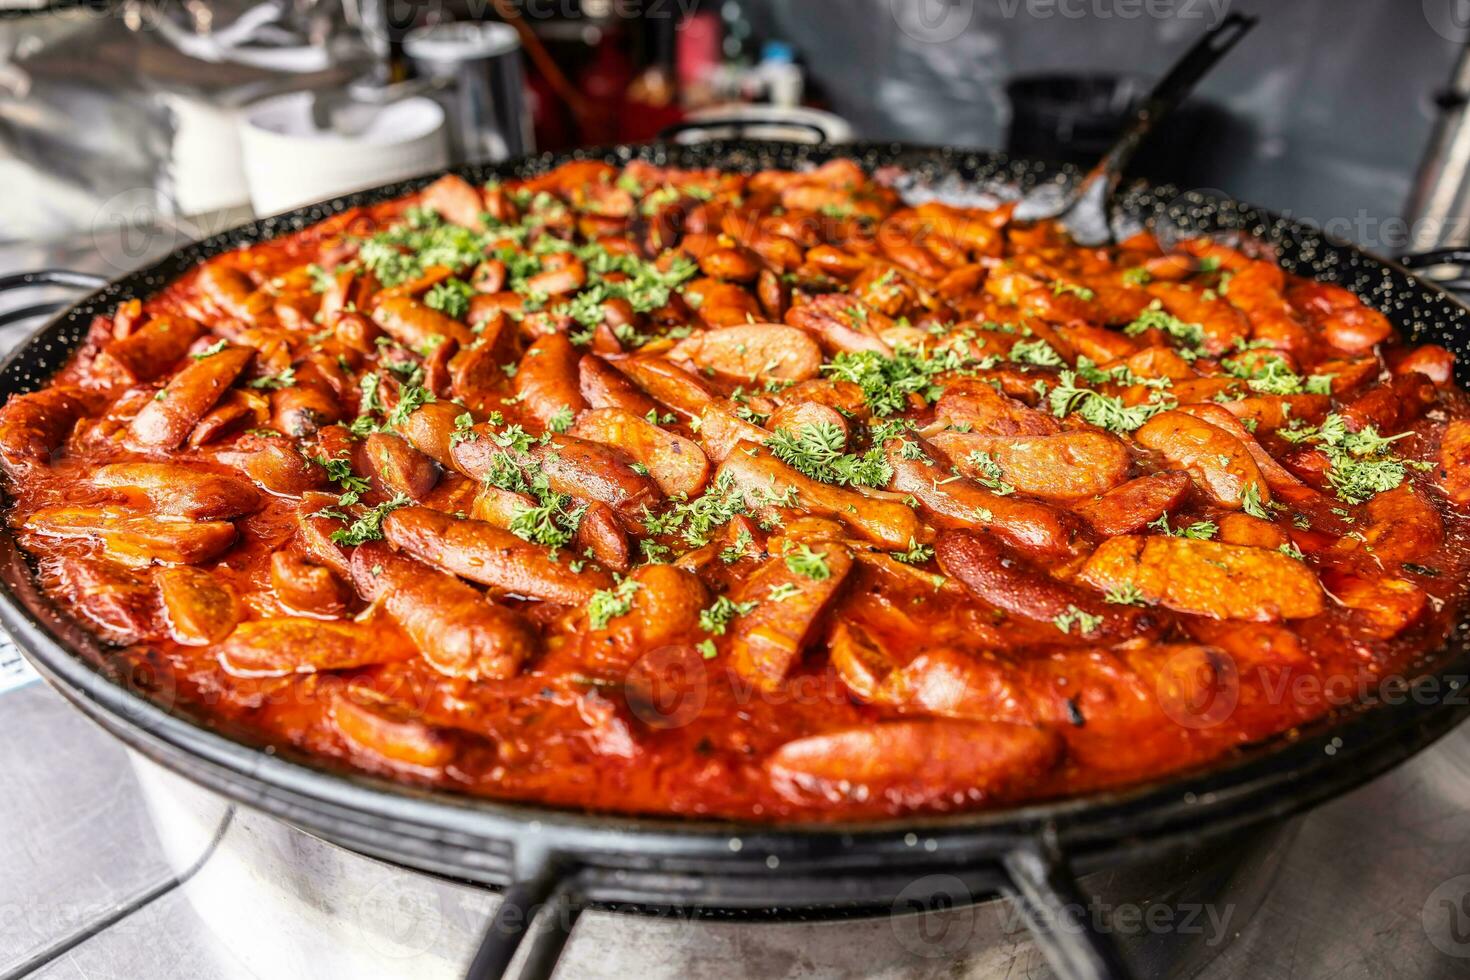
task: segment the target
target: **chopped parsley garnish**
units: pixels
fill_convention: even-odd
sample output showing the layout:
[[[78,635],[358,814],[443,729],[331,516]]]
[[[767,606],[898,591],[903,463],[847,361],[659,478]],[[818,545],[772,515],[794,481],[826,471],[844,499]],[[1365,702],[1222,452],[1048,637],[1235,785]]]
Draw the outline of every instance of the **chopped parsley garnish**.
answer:
[[[547,488],[538,488],[533,481],[532,489],[539,502],[534,507],[519,503],[514,510],[507,529],[529,542],[554,548],[563,546],[573,541],[586,507],[571,508],[572,498],[552,491]]]
[[[1373,426],[1367,426],[1357,432],[1348,431],[1345,417],[1335,413],[1327,416],[1320,427],[1281,429],[1277,433],[1289,441],[1315,443],[1325,452],[1331,464],[1326,477],[1341,500],[1350,503],[1362,503],[1379,493],[1397,488],[1406,478],[1406,463],[1389,452],[1390,445],[1408,433],[1390,437],[1381,436]]]
[[[462,443],[477,441],[478,433],[472,431],[474,420],[472,415],[467,412],[457,416],[454,420],[454,430],[450,436],[449,444],[451,448]]]
[[[432,266],[442,266],[456,271],[473,265],[484,259],[492,242],[506,236],[504,228],[488,235],[461,226],[444,223],[435,213],[419,208],[406,211],[404,224],[369,237],[360,244],[358,258],[383,286],[392,287],[420,277]]]
[[[1063,634],[1071,634],[1073,625],[1078,627],[1078,635],[1084,636],[1097,630],[1103,624],[1103,616],[1090,614],[1073,605],[1068,605],[1067,610],[1053,618],[1052,622]]]
[[[916,540],[911,537],[907,551],[891,553],[894,559],[908,564],[924,564],[934,557],[934,550],[931,546],[919,544]]]
[[[1333,375],[1314,375],[1304,378],[1290,369],[1289,363],[1281,355],[1272,353],[1255,356],[1248,361],[1242,358],[1225,358],[1219,362],[1222,369],[1232,376],[1246,380],[1248,387],[1255,392],[1273,395],[1310,394],[1330,394]]]
[[[458,319],[468,313],[471,299],[474,295],[474,290],[469,284],[457,278],[452,277],[430,288],[424,299],[425,305],[450,317]]]
[[[859,455],[844,452],[845,434],[840,426],[833,422],[804,423],[795,430],[786,429],[778,430],[765,442],[773,455],[799,472],[818,481],[843,486],[883,487],[892,477],[892,470],[879,447],[875,447]]]
[[[590,599],[587,606],[589,622],[592,629],[599,630],[606,628],[611,620],[625,615],[631,611],[633,594],[641,587],[637,581],[626,579],[610,590],[598,590]]]
[[[746,556],[754,543],[753,538],[748,528],[740,527],[735,542],[723,549],[718,556],[724,564],[732,564]]]
[[[349,506],[358,502],[362,493],[369,491],[371,484],[369,480],[354,474],[351,461],[347,458],[328,458],[319,454],[313,460],[325,469],[329,479],[339,485],[344,490],[339,500],[339,506]]]
[[[1058,382],[1048,395],[1049,408],[1056,417],[1063,418],[1074,413],[1094,425],[1119,433],[1131,433],[1155,415],[1175,407],[1177,403],[1171,398],[1156,396],[1140,404],[1127,406],[1120,397],[1104,395],[1092,389],[1076,386],[1077,374],[1072,371],[1062,371]]]
[[[965,462],[975,470],[974,478],[997,495],[1005,496],[1015,492],[1015,487],[1003,480],[1004,474],[1000,466],[989,453],[977,450],[970,453],[965,457]]]
[[[788,551],[785,557],[785,562],[789,570],[796,574],[802,575],[815,581],[822,581],[830,578],[831,572],[825,560],[827,553],[814,551],[808,545],[802,544]]]
[[[368,541],[379,540],[383,537],[381,526],[386,516],[394,510],[412,503],[411,498],[404,494],[398,494],[392,499],[369,510],[349,526],[332,532],[330,540],[348,547],[355,547]],[[319,512],[323,516],[341,516],[323,514]]]
[[[572,426],[575,419],[574,413],[569,406],[562,406],[547,420],[547,428],[553,432],[559,433],[566,433]]]
[[[879,416],[893,415],[909,407],[909,395],[917,395],[927,402],[934,402],[943,392],[943,387],[934,380],[938,375],[968,367],[970,362],[954,349],[931,352],[923,348],[898,347],[891,357],[872,351],[840,352],[822,369],[834,378],[855,383],[860,387],[871,410]]]
[[[1155,521],[1148,523],[1149,527],[1157,529],[1167,535],[1196,540],[1209,540],[1217,533],[1218,527],[1215,523],[1207,521],[1198,522],[1178,528],[1171,528],[1168,519],[1168,514],[1163,514]]]
[[[1017,342],[1011,349],[1008,356],[1012,362],[1044,366],[1059,366],[1065,363],[1059,353],[1044,339],[1038,338],[1034,340]]]
[[[1147,309],[1136,319],[1124,327],[1124,333],[1129,336],[1137,336],[1151,329],[1157,329],[1180,341],[1190,348],[1198,349],[1204,346],[1205,334],[1201,324],[1186,322],[1164,311],[1156,300],[1154,305]]]
[[[405,385],[400,390],[397,404],[387,417],[386,425],[391,428],[397,428],[405,424],[410,416],[422,406],[437,401],[431,390],[417,385]]]
[[[307,272],[311,280],[311,291],[318,294],[323,293],[334,286],[336,279],[335,270],[329,272],[319,265],[313,263],[307,266]]]
[[[769,601],[778,602],[783,602],[795,596],[800,594],[801,590],[798,586],[792,583],[781,583],[783,584],[771,586],[768,593],[768,597]]]
[[[1103,596],[1105,602],[1112,604],[1125,605],[1146,605],[1144,596],[1141,590],[1136,584],[1130,582],[1119,584],[1108,589]]]
[[[1241,500],[1242,510],[1250,516],[1265,520],[1271,520],[1271,515],[1262,499],[1260,487],[1257,483],[1253,482],[1247,485],[1243,491]]]
[[[1059,296],[1069,293],[1084,301],[1091,301],[1096,297],[1093,290],[1081,285],[1062,280],[1056,280],[1051,283],[1053,295]]]
[[[260,390],[278,390],[293,387],[296,383],[294,368],[289,367],[278,374],[260,377],[247,382],[247,387]]]
[[[645,507],[642,517],[649,534],[657,535],[678,533],[686,544],[696,548],[707,544],[714,530],[747,511],[743,495],[729,473],[723,473],[707,488],[704,494],[692,501],[678,500],[663,514],[655,515]]]
[[[698,622],[702,631],[716,635],[724,635],[730,622],[736,617],[747,614],[759,604],[755,601],[735,602],[722,595],[709,607],[701,611]]]
[[[220,353],[229,345],[225,339],[221,339],[209,346],[191,354],[192,359],[196,361],[201,361]]]

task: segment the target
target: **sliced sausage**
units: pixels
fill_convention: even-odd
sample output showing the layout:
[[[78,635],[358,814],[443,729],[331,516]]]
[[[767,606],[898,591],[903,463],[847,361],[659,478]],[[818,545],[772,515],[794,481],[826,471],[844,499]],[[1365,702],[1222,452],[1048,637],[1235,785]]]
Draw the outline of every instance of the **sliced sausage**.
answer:
[[[249,483],[239,478],[209,471],[195,466],[171,463],[114,463],[99,467],[90,475],[94,486],[125,491],[145,499],[158,513],[207,520],[228,519],[252,512],[261,505],[261,496]]]
[[[386,539],[395,546],[423,562],[468,579],[509,593],[570,605],[586,604],[598,590],[612,586],[610,575],[592,567],[573,572],[569,561],[552,561],[545,547],[533,545],[508,532],[481,521],[460,519],[422,507],[404,507],[389,514],[382,525]]]
[[[1082,580],[1100,590],[1134,588],[1147,602],[1156,602],[1178,611],[1224,619],[1237,619],[1266,622],[1317,616],[1325,609],[1324,594],[1313,571],[1304,563],[1280,553],[1257,548],[1175,537],[1122,536],[1104,541],[1079,573]]]
[[[702,491],[709,478],[709,461],[697,444],[651,423],[647,419],[618,408],[603,408],[584,412],[571,431],[573,436],[620,449],[645,467],[665,495],[695,497]]]
[[[254,356],[254,349],[230,346],[209,357],[192,363],[178,371],[152,400],[148,401],[134,418],[130,426],[131,440],[143,448],[164,450],[177,448],[205,414],[234,382]]]
[[[386,543],[368,541],[353,552],[350,573],[356,589],[367,601],[378,601],[411,638],[427,662],[443,675],[475,680],[515,677],[521,666],[537,649],[537,634],[529,622],[511,610],[496,605],[484,595],[458,579],[393,551]]]

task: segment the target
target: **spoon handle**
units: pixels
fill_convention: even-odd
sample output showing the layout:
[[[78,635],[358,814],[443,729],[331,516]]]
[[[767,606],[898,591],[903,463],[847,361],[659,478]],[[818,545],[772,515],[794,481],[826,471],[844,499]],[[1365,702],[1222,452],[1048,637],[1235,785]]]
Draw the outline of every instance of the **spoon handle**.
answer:
[[[1079,198],[1087,198],[1097,184],[1102,183],[1104,196],[1110,193],[1139,146],[1152,131],[1159,120],[1171,113],[1192,91],[1200,79],[1256,25],[1258,18],[1233,12],[1194,44],[1156,85],[1134,115],[1126,130],[1084,178],[1080,187]]]

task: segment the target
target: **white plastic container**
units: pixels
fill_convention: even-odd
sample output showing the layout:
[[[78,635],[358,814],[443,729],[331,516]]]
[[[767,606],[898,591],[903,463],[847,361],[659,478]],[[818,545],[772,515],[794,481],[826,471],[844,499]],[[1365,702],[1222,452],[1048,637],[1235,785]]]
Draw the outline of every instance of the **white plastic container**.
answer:
[[[444,111],[434,100],[424,97],[409,98],[379,108],[366,127],[350,137],[318,129],[312,120],[312,93],[298,92],[268,99],[248,107],[241,115],[240,134],[245,174],[253,209],[258,216],[270,215],[341,194],[444,168],[447,164]]]

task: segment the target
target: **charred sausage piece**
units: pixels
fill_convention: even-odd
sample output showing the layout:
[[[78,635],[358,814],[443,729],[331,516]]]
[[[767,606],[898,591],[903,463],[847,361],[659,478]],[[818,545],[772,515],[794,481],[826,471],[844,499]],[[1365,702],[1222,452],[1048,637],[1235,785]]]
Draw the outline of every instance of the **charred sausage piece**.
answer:
[[[898,500],[869,496],[808,478],[761,449],[752,455],[739,451],[732,453],[719,468],[715,479],[728,478],[741,491],[747,506],[756,509],[779,505],[800,507],[809,513],[839,520],[873,543],[895,550],[908,549],[910,543],[926,536],[913,511]]]
[[[151,381],[170,370],[188,351],[190,346],[201,336],[204,328],[193,319],[156,314],[128,336],[109,345],[97,356],[98,370],[129,384]]]
[[[315,434],[323,427],[341,421],[343,416],[341,408],[333,395],[323,386],[299,384],[274,392],[271,397],[273,426],[279,431],[293,438],[307,438]]]
[[[637,471],[628,455],[605,445],[570,436],[556,436],[533,447],[529,455],[555,491],[583,500],[599,501],[608,505],[633,529],[641,528],[641,516],[646,508],[656,507],[663,499],[657,484],[652,478]]]
[[[545,547],[530,544],[509,532],[480,521],[460,519],[422,507],[406,507],[389,513],[382,526],[387,540],[396,547],[429,565],[505,592],[570,605],[586,604],[598,590],[612,586],[611,576],[590,567],[574,573],[567,560],[552,561]]]
[[[392,296],[382,300],[373,311],[372,318],[386,333],[405,347],[425,357],[443,343],[452,339],[464,347],[470,346],[476,338],[470,329],[458,321],[424,305],[408,296]]]
[[[630,412],[617,408],[603,408],[584,412],[570,432],[573,436],[620,449],[644,467],[665,495],[695,497],[702,491],[709,478],[709,461],[697,444]]]
[[[779,324],[749,323],[701,332],[681,342],[670,352],[670,357],[692,361],[698,368],[748,383],[759,383],[771,378],[787,381],[802,381],[816,376],[822,364],[822,353],[816,342],[803,330]]]
[[[438,483],[440,476],[439,466],[433,459],[411,446],[404,438],[391,433],[377,432],[369,435],[363,446],[363,459],[372,478],[379,489],[389,497],[404,495],[413,500],[422,500]]]
[[[605,503],[594,501],[582,505],[581,516],[575,532],[574,545],[579,553],[589,556],[604,568],[619,573],[627,572],[631,566],[635,555],[630,545],[628,536],[615,512]]]
[[[75,599],[73,608],[100,630],[104,636],[116,642],[128,644],[163,638],[169,635],[158,592],[145,570],[130,568],[111,560],[86,556],[72,556],[60,563],[60,578]]]
[[[543,427],[549,426],[553,419],[569,411],[574,418],[589,406],[581,394],[579,368],[580,354],[565,337],[558,333],[539,338],[527,349],[518,366],[514,380],[516,393],[520,406]]]
[[[1099,590],[1133,589],[1144,601],[1162,604],[1177,611],[1218,618],[1266,622],[1313,617],[1325,610],[1324,594],[1315,574],[1306,564],[1279,552],[1236,545],[1174,537],[1121,536],[1107,540],[1094,553],[1080,573],[1081,579]]]
[[[159,568],[154,578],[173,638],[182,644],[202,646],[220,642],[234,630],[241,617],[242,607],[233,589],[227,584],[208,572],[189,567]]]
[[[787,798],[804,803],[839,803],[871,794],[888,796],[908,806],[959,798],[974,800],[1004,798],[1052,769],[1060,759],[1062,743],[1053,733],[1039,728],[999,722],[944,720],[892,721],[801,738],[783,745],[766,763],[776,786]]]
[[[337,729],[355,749],[389,765],[436,773],[449,764],[456,755],[456,740],[452,734],[426,723],[400,707],[383,701],[368,692],[349,691],[335,696],[331,704],[331,719]]]
[[[254,324],[259,316],[270,308],[270,297],[256,290],[254,284],[246,273],[217,259],[203,266],[198,275],[198,284],[205,295],[221,311],[247,324]]]
[[[1261,503],[1270,502],[1270,490],[1251,454],[1240,440],[1226,431],[1181,411],[1166,411],[1151,419],[1135,433],[1135,438],[1141,445],[1160,452],[1173,464],[1189,472],[1197,486],[1217,505],[1237,510],[1243,506],[1253,486]]]
[[[660,414],[656,402],[624,375],[599,356],[590,354],[582,357],[579,363],[580,393],[592,409],[618,409],[639,417]]]
[[[737,416],[722,403],[712,403],[705,407],[698,419],[698,437],[705,452],[711,460],[722,463],[732,455],[741,444],[762,445],[770,438],[771,432]]]
[[[157,513],[208,520],[233,518],[255,511],[261,504],[261,495],[247,482],[238,478],[183,464],[163,463],[115,463],[101,466],[92,473],[91,481],[95,486],[125,491],[147,501]]]
[[[976,379],[963,379],[947,387],[935,406],[935,421],[948,426],[967,425],[970,432],[980,435],[1037,436],[1054,435],[1062,431],[1060,422],[1052,416],[1006,396],[987,383]]]
[[[221,648],[220,661],[227,672],[243,677],[273,677],[352,669],[405,660],[413,656],[414,651],[391,634],[385,634],[381,625],[351,622],[331,622],[299,617],[281,617],[242,623],[226,638]]]
[[[1028,555],[1055,558],[1069,554],[1078,531],[1076,520],[1051,506],[989,491],[969,478],[942,476],[944,471],[934,454],[924,449],[922,443],[906,438],[890,440],[885,444],[885,457],[894,471],[888,489],[912,498],[930,522],[940,528],[985,528],[1006,544]]]
[[[24,528],[45,537],[89,540],[102,543],[110,556],[128,563],[199,564],[217,558],[234,545],[237,535],[235,525],[225,521],[206,521],[144,514],[118,507],[80,507],[60,506],[36,511],[27,518]]]
[[[661,359],[645,359],[633,358],[617,362],[616,368],[628,376],[643,390],[660,403],[689,418],[698,417],[714,399],[713,393],[705,383],[684,369]]]
[[[456,442],[469,438],[469,419],[462,408],[450,402],[439,401],[426,404],[416,410],[398,427],[398,431],[413,449],[446,468],[455,468],[452,450]]]
[[[1191,484],[1188,474],[1180,471],[1168,471],[1134,479],[1092,499],[1073,505],[1073,510],[1080,515],[1101,535],[1110,536],[1135,533],[1181,504],[1189,492]]]
[[[327,483],[326,472],[319,466],[315,465],[298,451],[278,442],[271,442],[255,450],[220,457],[236,465],[258,485],[272,495],[291,498],[299,497],[309,491],[325,487]]]
[[[697,634],[701,612],[709,603],[709,591],[696,575],[671,565],[655,564],[640,567],[625,581],[634,583],[627,591],[627,611],[610,618],[602,629],[588,629],[584,639],[583,656],[590,667],[612,670],[622,677],[637,658],[666,645],[686,640]]]
[[[1445,539],[1445,526],[1440,514],[1425,496],[1410,484],[1404,484],[1392,490],[1378,494],[1366,504],[1367,524],[1357,534],[1341,537],[1334,546],[1341,551],[1362,551],[1383,562],[1411,562],[1428,555],[1441,546]]]
[[[420,193],[422,205],[451,223],[472,229],[479,229],[484,208],[484,201],[479,191],[458,175],[447,174],[425,187]]]
[[[215,404],[253,358],[255,350],[245,347],[227,347],[182,369],[141,409],[130,425],[132,442],[146,449],[168,450],[177,448],[209,409]]]
[[[298,535],[304,549],[311,559],[334,570],[344,577],[348,572],[348,553],[334,540],[333,535],[346,529],[346,522],[341,518],[337,496],[320,493],[309,493],[304,496],[296,511]]]
[[[343,579],[327,565],[313,563],[290,549],[272,553],[270,565],[270,578],[273,591],[282,605],[297,612],[320,617],[335,618],[345,613],[352,596]]]
[[[826,572],[819,579],[792,569],[784,559],[774,558],[747,579],[739,591],[738,604],[755,603],[749,611],[735,618],[729,627],[730,668],[743,679],[767,692],[779,688],[812,638],[820,616],[840,590],[853,564],[849,550],[835,543],[813,548]]]
[[[1470,504],[1470,420],[1455,420],[1447,426],[1442,440],[1440,454],[1440,467],[1441,477],[1447,496],[1458,505]]]
[[[517,675],[521,666],[537,649],[537,633],[520,614],[494,604],[484,595],[453,576],[435,570],[394,551],[382,542],[369,542],[356,548],[351,559],[351,578],[360,595],[371,602],[379,602],[417,646],[426,661],[442,674],[471,680],[504,679]]]
[[[78,389],[60,386],[12,397],[0,411],[0,460],[10,474],[17,474],[33,464],[49,462],[53,453],[61,447],[81,416],[86,412],[86,405]]]
[[[930,442],[947,455],[962,474],[976,478],[987,479],[1025,493],[1050,499],[1069,500],[1103,493],[1123,483],[1127,476],[1131,461],[1126,445],[1116,437],[1103,432],[1077,431],[1048,436],[989,436],[972,433],[940,432],[930,437]]]
[[[954,531],[941,534],[934,546],[940,566],[981,601],[1005,612],[1034,621],[1055,623],[1062,637],[1090,640],[1129,635],[1139,630],[1148,615],[1136,609],[1104,603],[1098,595],[1055,579],[1042,570],[1006,552],[1000,544],[982,532]]]

